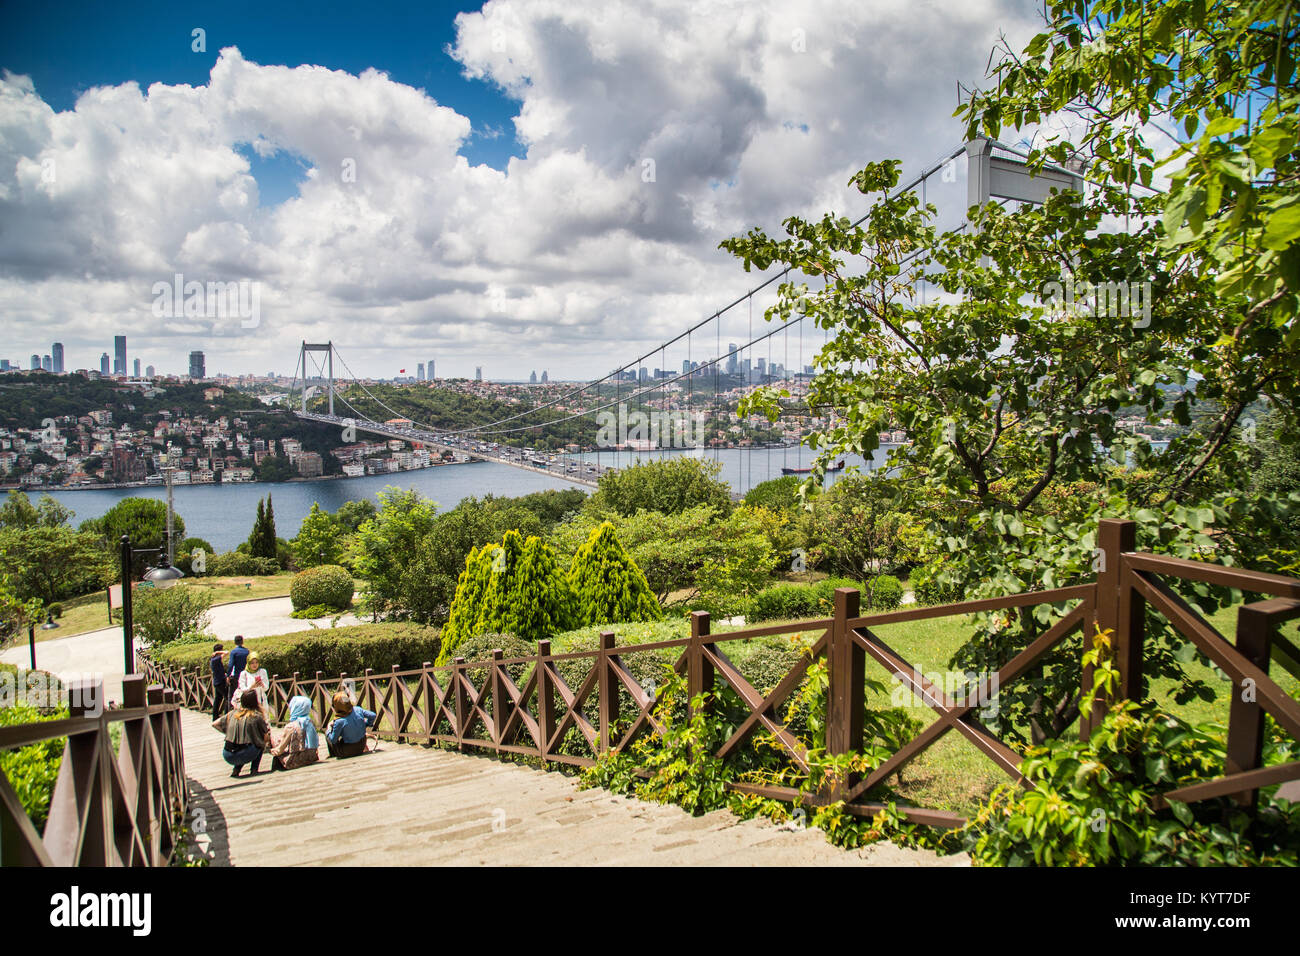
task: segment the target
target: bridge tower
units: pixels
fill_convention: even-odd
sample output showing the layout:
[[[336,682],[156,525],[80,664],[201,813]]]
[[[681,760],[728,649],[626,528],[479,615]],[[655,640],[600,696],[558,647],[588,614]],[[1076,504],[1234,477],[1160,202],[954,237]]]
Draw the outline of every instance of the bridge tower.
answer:
[[[301,412],[306,412],[307,353],[312,352],[326,352],[328,357],[327,361],[328,377],[328,412],[330,416],[334,416],[334,384],[333,351],[332,341],[325,343],[308,343],[304,340],[301,345],[299,361],[301,365],[304,381],[301,399]]]

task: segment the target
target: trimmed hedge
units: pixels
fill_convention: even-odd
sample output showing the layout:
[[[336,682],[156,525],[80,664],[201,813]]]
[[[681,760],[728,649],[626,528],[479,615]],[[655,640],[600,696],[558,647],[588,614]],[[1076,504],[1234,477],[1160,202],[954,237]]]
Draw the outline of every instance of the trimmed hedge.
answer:
[[[337,565],[323,565],[298,572],[292,580],[290,595],[294,611],[320,606],[335,610],[345,610],[351,606],[355,587],[351,574],[345,569]]]
[[[296,670],[303,678],[313,676],[318,669],[331,679],[344,672],[350,675],[361,675],[368,666],[377,672],[389,671],[394,664],[404,670],[419,668],[423,662],[436,660],[440,647],[440,635],[438,629],[411,623],[379,623],[333,628],[320,628],[281,635],[248,639],[247,647],[257,650],[263,666],[273,675],[288,677]],[[189,668],[204,667],[211,654],[211,643],[163,648],[154,658],[158,663]]]
[[[206,576],[266,576],[278,574],[282,569],[278,560],[274,558],[258,558],[243,552],[234,551],[210,556],[206,560],[207,569]]]
[[[845,578],[829,577],[818,582],[809,584],[789,583],[775,585],[765,589],[753,597],[747,621],[751,623],[773,620],[790,620],[823,618],[832,616],[834,612],[834,591],[841,587],[851,587],[862,591],[866,590],[861,584]]]

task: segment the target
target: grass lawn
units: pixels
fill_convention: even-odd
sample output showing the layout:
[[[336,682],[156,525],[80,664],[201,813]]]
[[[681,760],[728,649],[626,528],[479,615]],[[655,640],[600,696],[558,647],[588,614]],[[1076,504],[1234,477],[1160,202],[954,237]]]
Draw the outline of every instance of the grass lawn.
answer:
[[[212,594],[215,605],[254,599],[288,596],[294,574],[286,572],[277,575],[257,577],[197,577],[184,580],[177,586],[199,588]],[[101,592],[62,601],[63,614],[57,621],[59,628],[51,630],[36,629],[37,642],[71,636],[111,626],[105,593]]]

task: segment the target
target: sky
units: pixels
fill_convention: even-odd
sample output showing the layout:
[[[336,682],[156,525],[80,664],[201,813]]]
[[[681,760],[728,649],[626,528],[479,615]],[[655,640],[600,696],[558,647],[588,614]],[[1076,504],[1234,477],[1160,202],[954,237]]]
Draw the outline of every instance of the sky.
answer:
[[[433,358],[439,375],[518,379],[545,368],[553,379],[588,379],[649,350],[732,301],[765,277],[748,274],[717,243],[756,227],[778,234],[787,216],[861,215],[866,201],[846,184],[866,162],[898,157],[912,174],[961,145],[956,84],[977,85],[999,33],[1018,49],[1038,30],[1038,6],[1017,0],[801,0],[794,2],[491,0],[487,3],[65,3],[57,6],[0,0],[0,356],[23,363],[63,342],[68,369],[95,368],[117,334],[128,335],[128,355],[164,373],[185,371],[190,350],[204,351],[208,373],[293,373],[299,341],[331,341],[355,374],[388,378]],[[743,338],[772,299],[730,312],[718,340]],[[695,359],[715,347],[695,341]]]

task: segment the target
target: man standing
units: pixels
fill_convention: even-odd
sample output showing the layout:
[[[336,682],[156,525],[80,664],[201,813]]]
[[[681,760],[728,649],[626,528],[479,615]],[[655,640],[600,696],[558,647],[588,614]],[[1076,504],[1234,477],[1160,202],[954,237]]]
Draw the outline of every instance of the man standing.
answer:
[[[243,645],[245,640],[242,635],[235,635],[235,646],[230,653],[227,679],[232,690],[238,686],[239,675],[245,668],[249,652]]]
[[[214,690],[213,721],[217,720],[221,714],[227,711],[229,706],[229,692],[222,643],[216,643],[210,661],[211,672]]]

